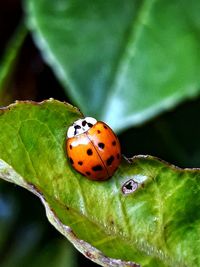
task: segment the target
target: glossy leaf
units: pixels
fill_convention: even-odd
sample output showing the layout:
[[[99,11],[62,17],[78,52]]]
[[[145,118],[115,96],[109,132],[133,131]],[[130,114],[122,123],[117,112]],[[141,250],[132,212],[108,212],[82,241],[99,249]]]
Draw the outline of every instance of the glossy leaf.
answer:
[[[139,156],[130,161],[124,160],[116,173],[110,180],[103,182],[90,181],[73,170],[66,157],[65,146],[67,128],[73,121],[81,116],[78,110],[69,105],[51,99],[42,103],[26,102],[18,102],[0,111],[0,178],[17,184],[29,190],[38,196],[44,204],[49,221],[79,249],[87,257],[103,266],[137,266],[134,262],[144,267],[166,266],[197,267],[200,263],[199,231],[200,217],[200,189],[199,184],[200,174],[199,170],[189,169],[183,170],[168,164],[150,156]]]
[[[199,40],[200,28],[200,19],[199,14],[200,4],[199,0],[191,0],[189,6],[187,1],[152,1],[127,0],[125,3],[118,0],[113,1],[69,0],[50,1],[44,0],[25,0],[28,24],[34,35],[36,43],[41,50],[46,60],[51,66],[76,104],[80,107],[85,114],[94,116],[105,121],[115,129],[119,130],[142,122],[176,105],[182,100],[199,95],[200,81],[200,44]]]

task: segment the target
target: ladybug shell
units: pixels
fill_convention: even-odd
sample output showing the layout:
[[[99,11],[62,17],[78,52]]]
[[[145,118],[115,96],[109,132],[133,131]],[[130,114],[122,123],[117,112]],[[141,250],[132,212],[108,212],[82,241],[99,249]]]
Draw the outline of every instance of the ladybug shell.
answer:
[[[96,180],[101,181],[106,180],[112,176],[118,167],[120,163],[121,159],[121,152],[119,140],[110,127],[103,122],[100,121],[95,124],[89,129],[85,132],[77,135],[73,137],[67,139],[67,152],[70,162],[75,170],[92,180]]]

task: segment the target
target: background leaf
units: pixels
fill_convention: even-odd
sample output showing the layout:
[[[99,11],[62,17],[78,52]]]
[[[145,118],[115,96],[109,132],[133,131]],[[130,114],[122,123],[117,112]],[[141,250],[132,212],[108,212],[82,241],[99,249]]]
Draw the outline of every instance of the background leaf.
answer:
[[[72,242],[85,255],[103,266],[137,266],[126,261],[136,262],[145,267],[156,266],[199,266],[200,262],[199,231],[199,188],[198,183],[200,174],[198,170],[182,170],[149,156],[143,156],[135,157],[132,162],[124,161],[115,175],[110,180],[101,183],[88,180],[73,170],[67,162],[64,148],[66,131],[69,124],[81,115],[77,110],[70,106],[54,100],[50,100],[39,104],[20,102],[1,110],[0,123],[0,176],[4,179],[19,184],[39,196],[45,206],[48,218],[53,225]],[[129,195],[122,194],[122,186],[131,179],[139,187]],[[112,258],[123,259],[117,261]]]
[[[0,105],[2,106],[13,101],[13,93],[11,93],[11,89],[10,88],[11,86],[12,76],[17,64],[17,60],[19,56],[20,50],[22,46],[27,35],[28,30],[24,24],[25,23],[21,23],[18,27],[14,35],[13,35],[1,61],[0,66]]]
[[[44,0],[26,0],[25,5],[28,23],[34,34],[36,42],[46,60],[51,66],[65,87],[70,96],[83,112],[108,122],[116,130],[121,130],[144,121],[175,105],[186,98],[195,96],[199,93],[200,77],[199,69],[200,47],[199,37],[200,31],[200,19],[198,13],[200,6],[199,0],[191,0],[189,7],[187,1],[139,1],[127,0],[124,4],[120,1],[110,1],[105,3],[99,0],[95,1],[70,1],[60,0],[55,2]]]

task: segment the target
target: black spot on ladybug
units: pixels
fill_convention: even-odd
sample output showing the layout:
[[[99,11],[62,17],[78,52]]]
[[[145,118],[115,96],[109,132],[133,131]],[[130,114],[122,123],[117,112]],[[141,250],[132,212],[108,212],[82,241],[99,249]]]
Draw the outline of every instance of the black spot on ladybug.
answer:
[[[82,161],[78,161],[79,166],[80,165],[83,165],[83,162]]]
[[[95,165],[97,166],[93,166],[92,169],[94,171],[99,171],[103,170],[103,167],[100,165]]]
[[[113,155],[109,157],[106,162],[107,166],[110,166],[114,160],[114,156]]]
[[[119,152],[117,155],[117,159],[121,158],[120,157]]]
[[[82,122],[82,126],[84,127],[87,123],[85,120],[83,121]]]
[[[91,128],[93,125],[94,124],[88,123],[86,124]]]
[[[106,129],[108,129],[106,125],[102,126]]]
[[[92,149],[88,149],[87,152],[87,153],[90,157],[93,153]]]
[[[116,146],[116,142],[115,139],[112,143],[113,146]]]
[[[97,130],[97,133],[100,134],[102,132],[99,130]]]
[[[90,176],[92,174],[88,171],[86,171],[86,175]]]
[[[76,129],[80,129],[82,127],[79,125],[75,125],[74,128]]]
[[[70,157],[69,159],[71,164],[74,164],[74,162],[72,158]]]
[[[77,130],[81,128],[81,126],[77,125],[75,125],[74,128],[75,128],[74,135],[76,135],[77,134]]]
[[[105,145],[105,144],[100,142],[99,144],[98,142],[98,147],[102,149],[104,149]]]
[[[72,149],[72,145],[70,143],[70,149]]]

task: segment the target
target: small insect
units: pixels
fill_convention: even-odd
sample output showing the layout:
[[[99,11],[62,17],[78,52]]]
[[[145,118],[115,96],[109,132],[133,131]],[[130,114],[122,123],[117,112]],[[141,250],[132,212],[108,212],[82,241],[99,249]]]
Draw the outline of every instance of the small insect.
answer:
[[[96,180],[101,181],[109,179],[114,173],[117,169],[121,161],[121,152],[119,140],[110,127],[103,122],[97,120],[91,117],[86,117],[86,118],[75,121],[72,126],[70,126],[67,133],[67,137],[66,148],[68,157],[70,162],[75,170],[92,180]]]

